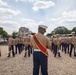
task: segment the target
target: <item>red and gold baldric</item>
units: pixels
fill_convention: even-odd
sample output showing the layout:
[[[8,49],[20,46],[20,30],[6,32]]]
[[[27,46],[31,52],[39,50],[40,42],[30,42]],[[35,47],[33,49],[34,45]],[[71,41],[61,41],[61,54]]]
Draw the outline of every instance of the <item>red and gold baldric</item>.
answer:
[[[37,45],[37,46],[41,51],[43,53],[47,56],[48,56],[48,52],[44,45],[42,44],[36,36],[36,34],[34,34],[33,37],[34,40],[36,45]]]

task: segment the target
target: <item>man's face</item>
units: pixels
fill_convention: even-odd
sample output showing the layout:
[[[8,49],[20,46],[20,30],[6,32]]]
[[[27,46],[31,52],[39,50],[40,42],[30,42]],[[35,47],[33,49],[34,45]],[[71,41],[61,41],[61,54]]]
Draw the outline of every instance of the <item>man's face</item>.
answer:
[[[26,37],[28,37],[28,34],[26,34]]]
[[[71,35],[74,36],[76,34],[74,33]]]
[[[39,27],[38,31],[43,34],[46,32],[46,29],[45,29],[41,27]]]
[[[9,37],[12,38],[12,36]]]
[[[46,31],[47,30],[42,28],[42,33],[43,35]]]

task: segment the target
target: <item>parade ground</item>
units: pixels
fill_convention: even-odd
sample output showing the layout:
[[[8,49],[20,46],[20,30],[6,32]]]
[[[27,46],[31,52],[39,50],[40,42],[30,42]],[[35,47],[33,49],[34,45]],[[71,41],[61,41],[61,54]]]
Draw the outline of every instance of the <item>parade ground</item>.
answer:
[[[12,57],[12,56],[8,58],[7,56],[8,54],[8,46],[0,46],[1,51],[0,64],[0,75],[32,75],[33,65],[33,60],[32,55],[31,53],[31,57],[24,57],[24,50],[20,55],[19,53],[14,56],[16,57]],[[71,56],[70,58],[68,53],[66,54],[63,52],[61,52],[61,56],[60,59],[57,55],[56,59],[53,54],[50,50],[48,50],[49,54],[48,61],[48,71],[49,75],[76,75],[76,56],[75,58],[73,54],[72,57]]]

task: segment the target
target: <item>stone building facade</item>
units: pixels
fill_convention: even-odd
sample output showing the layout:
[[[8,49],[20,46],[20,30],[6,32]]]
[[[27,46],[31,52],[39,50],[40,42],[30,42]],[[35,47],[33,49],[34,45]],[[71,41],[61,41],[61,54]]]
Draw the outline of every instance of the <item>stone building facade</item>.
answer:
[[[55,32],[58,30],[65,30],[63,31],[68,30],[67,28],[63,26],[60,26],[56,28],[51,32],[55,35]]]
[[[31,31],[29,31],[29,29],[25,27],[20,27],[18,32],[18,36],[24,37],[26,34],[27,32],[30,36],[31,35]]]

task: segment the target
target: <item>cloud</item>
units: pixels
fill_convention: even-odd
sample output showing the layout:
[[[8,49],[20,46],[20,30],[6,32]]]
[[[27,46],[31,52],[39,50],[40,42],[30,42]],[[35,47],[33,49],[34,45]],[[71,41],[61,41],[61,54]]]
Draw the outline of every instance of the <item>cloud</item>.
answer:
[[[72,10],[74,11],[64,11],[62,14],[63,19],[62,23],[64,23],[64,25],[76,26],[76,10]]]
[[[29,30],[33,32],[37,32],[38,26],[38,22],[32,19],[28,19],[30,18],[26,19],[28,18],[22,18],[23,24],[22,26],[24,27],[24,26],[28,28],[29,28]]]
[[[64,11],[67,13],[62,12],[61,15],[62,16],[60,16],[56,18],[57,17],[53,18],[55,17],[49,19],[49,18],[44,21],[40,21],[40,22],[35,20],[29,19],[23,19],[25,25],[28,25],[27,26],[27,27],[31,29],[33,32],[37,32],[38,28],[38,25],[43,24],[48,26],[47,32],[45,33],[50,33],[52,31],[57,27],[60,26],[64,26],[70,30],[71,29],[76,26],[76,21],[75,14],[76,16],[75,11],[75,10],[71,11]],[[72,14],[73,14],[73,15],[72,16]],[[26,27],[26,26],[25,26],[25,27]]]
[[[40,24],[44,24],[48,26],[47,33],[50,33],[55,28],[59,26],[64,26],[68,28],[68,29],[72,29],[75,25],[76,27],[76,12],[75,8],[76,10],[75,5],[76,5],[75,2],[76,4],[75,0],[71,0],[71,1],[67,0],[60,1],[62,0],[55,1],[54,0],[50,1],[52,0],[16,0],[12,1],[4,0],[0,0],[0,26],[4,27],[10,34],[13,30],[18,30],[16,29],[20,30],[18,28],[22,26],[23,27],[25,27],[30,28],[28,29],[34,32],[37,32],[38,28],[39,23]],[[25,15],[26,17],[21,20],[21,17],[24,17]],[[43,10],[46,9],[48,9],[44,11],[40,11]],[[68,6],[67,3],[68,1],[69,1]],[[34,10],[33,12],[31,9],[31,8]],[[53,7],[54,6],[53,10],[51,7]],[[39,12],[34,12],[37,11],[38,11],[39,9]],[[9,5],[7,8],[8,3]],[[54,1],[53,3],[52,1],[53,1]],[[33,8],[32,6],[33,4]],[[17,10],[18,9],[20,10]],[[71,10],[73,11],[70,11]],[[10,21],[11,20],[13,21]]]
[[[63,18],[76,18],[76,10],[72,10],[74,11],[64,11],[62,14]]]
[[[9,8],[0,8],[0,12],[3,13],[10,14],[14,16],[15,16],[21,13],[19,10],[13,10]]]
[[[72,10],[74,11],[65,11],[63,12],[61,17],[55,18],[51,18],[49,22],[50,22],[50,24],[49,28],[53,28],[53,29],[59,26],[64,26],[68,28],[69,29],[73,29],[71,28],[76,27],[76,10]]]
[[[10,8],[0,8],[0,17],[1,21],[3,19],[8,19],[14,17],[12,16],[16,16],[22,13],[18,10],[14,10]]]
[[[0,27],[3,27],[6,32],[7,30],[8,34],[10,34],[14,31],[18,30],[20,26],[17,22],[13,21],[9,21],[7,20],[5,21],[0,21]]]
[[[0,6],[7,6],[9,5],[5,2],[1,0],[0,1]]]
[[[38,11],[40,9],[45,9],[51,7],[49,6],[54,6],[56,4],[51,1],[45,1],[47,2],[43,1],[37,1],[34,5],[33,10]]]
[[[31,26],[36,26],[36,21],[32,19],[30,19],[22,18],[21,20],[28,26],[33,27]]]
[[[23,23],[22,27],[23,26],[24,26],[28,28],[29,28],[29,30],[33,32],[37,32],[38,30],[38,25],[43,24],[45,24],[44,21],[38,21],[31,19],[27,18],[29,19],[25,18],[22,18],[21,20]]]
[[[21,1],[22,2],[32,2],[41,1],[39,0],[14,0],[17,2]]]
[[[41,24],[45,24],[44,23],[43,21],[38,21],[31,19],[27,18],[29,19],[22,18],[21,20],[25,22],[25,24],[27,24],[29,26],[37,26]]]
[[[20,0],[15,0],[17,2]]]
[[[3,20],[8,19],[12,17],[12,15],[6,14],[1,13],[3,14],[1,14],[0,12],[0,20]]]

